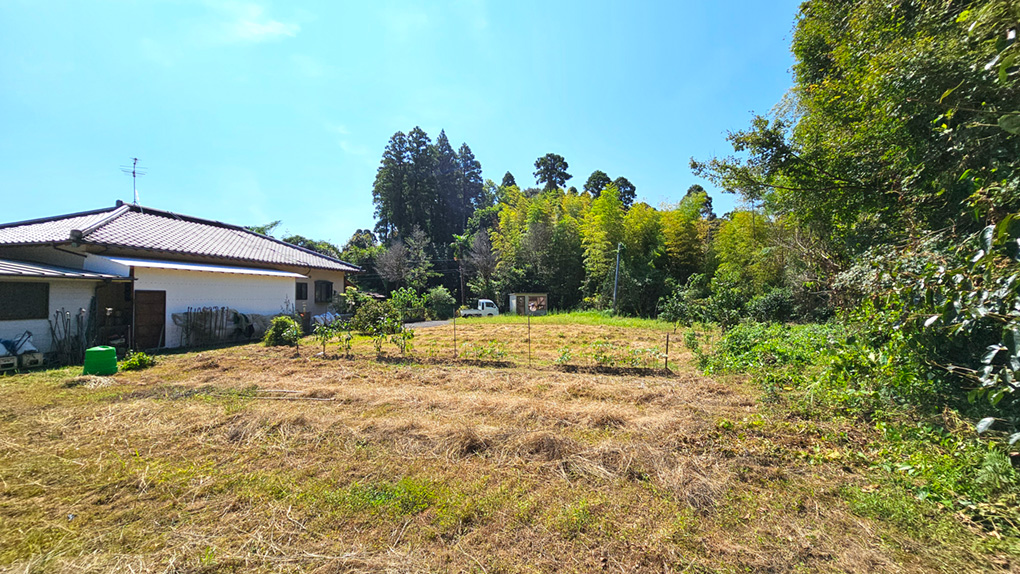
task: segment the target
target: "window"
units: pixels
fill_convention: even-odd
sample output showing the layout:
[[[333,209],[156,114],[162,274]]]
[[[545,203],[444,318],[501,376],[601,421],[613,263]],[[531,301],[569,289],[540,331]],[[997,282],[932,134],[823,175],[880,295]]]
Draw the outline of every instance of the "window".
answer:
[[[48,319],[49,311],[49,283],[0,282],[0,320],[15,320]]]
[[[296,285],[296,291],[295,300],[302,301],[308,299],[308,284],[299,282]]]
[[[333,283],[328,281],[323,281],[315,281],[315,302],[320,303],[327,303],[332,301],[333,291]]]

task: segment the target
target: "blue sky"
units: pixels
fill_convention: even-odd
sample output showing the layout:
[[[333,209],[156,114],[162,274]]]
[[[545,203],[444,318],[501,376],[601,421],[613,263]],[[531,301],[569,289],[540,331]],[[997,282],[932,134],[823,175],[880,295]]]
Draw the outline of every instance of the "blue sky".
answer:
[[[633,181],[640,199],[655,205],[679,200],[690,185],[699,182],[711,191],[718,214],[733,209],[735,197],[719,193],[689,172],[689,158],[728,154],[725,131],[745,128],[753,112],[766,113],[790,87],[790,38],[799,1],[747,0],[644,2],[490,2],[479,0],[416,2],[110,0],[78,1],[0,0],[0,223],[110,206],[118,199],[132,200],[131,180],[118,169],[136,155],[149,172],[137,185],[143,205],[244,225],[283,220],[277,235],[294,233],[343,244],[356,228],[373,227],[371,186],[384,147],[392,133],[420,126],[434,139],[444,128],[455,148],[466,141],[482,164],[484,177],[498,181],[508,169],[522,186],[533,185],[534,159],[551,151],[565,156],[578,189],[595,168]]]

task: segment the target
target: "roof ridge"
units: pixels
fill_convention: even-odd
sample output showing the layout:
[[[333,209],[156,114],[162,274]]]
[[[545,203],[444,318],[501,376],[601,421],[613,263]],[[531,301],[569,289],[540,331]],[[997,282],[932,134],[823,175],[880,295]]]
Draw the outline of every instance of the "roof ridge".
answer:
[[[361,267],[334,257],[320,253],[311,249],[284,241],[271,236],[261,234],[239,225],[227,223],[215,220],[211,220],[188,215],[184,215],[173,212],[142,206],[138,204],[131,204],[130,207],[135,208],[141,213],[145,213],[185,221],[215,226],[257,236],[281,245],[299,250],[306,253],[325,258],[334,262],[339,263],[362,270]]]
[[[118,205],[113,207],[109,207],[90,210],[68,214],[59,215],[6,223],[0,223],[0,229],[8,228],[54,221],[92,215],[117,209]]]
[[[79,230],[72,229],[70,232],[70,239],[75,240],[80,240],[100,228],[121,216],[129,210],[129,206],[125,204],[113,210],[110,214],[89,226]]]

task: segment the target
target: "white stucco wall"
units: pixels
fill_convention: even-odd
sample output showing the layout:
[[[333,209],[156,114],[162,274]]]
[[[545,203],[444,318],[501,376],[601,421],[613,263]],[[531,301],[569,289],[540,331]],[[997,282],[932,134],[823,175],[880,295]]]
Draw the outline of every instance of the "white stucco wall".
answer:
[[[330,302],[315,302],[315,282],[321,280],[329,281],[333,283],[333,287],[334,293],[344,293],[344,272],[310,269],[312,270],[303,270],[298,272],[308,275],[308,279],[297,279],[296,282],[308,283],[308,292],[307,299],[303,301],[296,300],[296,292],[290,293],[290,301],[294,303],[295,311],[299,313],[306,312],[312,315],[319,315],[327,312],[329,307]]]
[[[49,320],[58,311],[63,309],[72,314],[72,330],[74,326],[74,317],[80,308],[88,309],[98,281],[77,280],[55,280],[49,281],[49,314],[47,319],[7,321],[0,321],[0,339],[12,339],[20,335],[27,330],[33,334],[33,343],[39,351],[46,353],[52,350],[51,330]]]
[[[166,291],[166,327],[165,340],[168,347],[179,347],[181,336],[180,329],[172,323],[171,314],[185,312],[190,307],[228,307],[244,313],[250,313],[271,315],[280,313],[286,300],[293,301],[295,280],[291,277],[277,277],[208,272],[168,270],[135,267],[135,290],[147,290]]]

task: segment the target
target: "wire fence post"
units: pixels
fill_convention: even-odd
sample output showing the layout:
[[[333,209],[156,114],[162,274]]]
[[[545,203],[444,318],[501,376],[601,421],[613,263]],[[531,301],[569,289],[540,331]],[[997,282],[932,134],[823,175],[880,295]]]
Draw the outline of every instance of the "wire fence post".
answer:
[[[457,349],[456,326],[456,313],[453,318],[453,342],[454,358],[457,358]]]
[[[528,315],[528,348],[529,368],[533,367],[532,366],[531,343],[531,314],[529,310]]]
[[[665,358],[665,369],[668,373],[669,369],[668,367],[669,351],[670,333],[667,332],[666,335]]]

